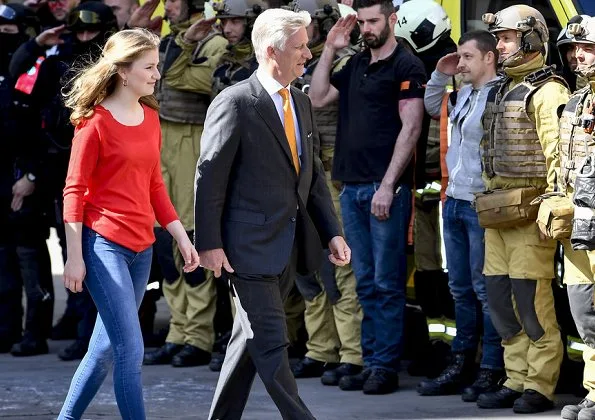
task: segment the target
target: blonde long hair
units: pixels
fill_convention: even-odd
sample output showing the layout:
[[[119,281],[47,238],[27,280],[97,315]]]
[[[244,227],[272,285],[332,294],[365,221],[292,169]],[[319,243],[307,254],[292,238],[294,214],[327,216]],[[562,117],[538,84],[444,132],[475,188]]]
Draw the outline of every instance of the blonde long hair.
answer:
[[[158,48],[160,41],[159,37],[148,30],[139,28],[137,29],[123,30],[114,34],[108,39],[98,60],[82,69],[72,80],[64,94],[65,100],[65,105],[72,110],[70,117],[72,124],[76,126],[81,123],[83,119],[91,117],[94,111],[94,106],[98,104],[113,93],[119,81],[118,70],[129,66],[145,52]],[[140,102],[154,109],[160,108],[154,95],[140,97]]]

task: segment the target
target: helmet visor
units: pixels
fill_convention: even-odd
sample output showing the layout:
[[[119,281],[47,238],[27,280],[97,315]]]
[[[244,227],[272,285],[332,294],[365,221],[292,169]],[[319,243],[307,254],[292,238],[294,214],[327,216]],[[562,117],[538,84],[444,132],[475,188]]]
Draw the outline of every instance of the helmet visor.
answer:
[[[77,26],[93,25],[97,25],[101,24],[101,20],[99,15],[95,12],[87,10],[78,10],[70,13],[67,20],[67,26],[70,28]]]

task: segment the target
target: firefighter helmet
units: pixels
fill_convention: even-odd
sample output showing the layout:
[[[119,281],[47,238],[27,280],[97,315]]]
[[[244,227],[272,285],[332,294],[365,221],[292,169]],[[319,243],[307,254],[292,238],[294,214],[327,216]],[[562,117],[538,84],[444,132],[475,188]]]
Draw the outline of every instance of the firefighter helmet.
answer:
[[[400,5],[396,12],[397,16],[397,21],[394,31],[395,36],[405,39],[414,50],[418,53],[425,51],[431,48],[441,39],[450,35],[452,26],[449,18],[445,11],[439,4],[432,0],[410,0]]]

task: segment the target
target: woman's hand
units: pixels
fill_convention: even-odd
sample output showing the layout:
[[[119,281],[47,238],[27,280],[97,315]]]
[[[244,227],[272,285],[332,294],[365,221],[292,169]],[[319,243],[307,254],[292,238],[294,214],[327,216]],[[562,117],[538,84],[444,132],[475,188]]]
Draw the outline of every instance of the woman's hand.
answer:
[[[186,235],[177,241],[178,247],[183,258],[185,263],[183,268],[184,272],[190,272],[195,270],[199,265],[199,257],[197,252],[194,246]]]
[[[86,274],[86,267],[83,259],[81,258],[68,258],[65,264],[64,269],[64,283],[65,287],[74,293],[82,292],[83,288],[82,284]]]

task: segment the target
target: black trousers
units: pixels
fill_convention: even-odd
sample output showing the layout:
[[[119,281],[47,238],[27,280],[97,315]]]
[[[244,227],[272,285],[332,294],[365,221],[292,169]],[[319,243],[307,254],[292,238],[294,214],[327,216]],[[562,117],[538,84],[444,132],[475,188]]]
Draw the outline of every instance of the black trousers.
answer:
[[[289,343],[283,303],[293,286],[295,275],[295,251],[291,262],[279,276],[267,276],[236,274],[229,274],[236,311],[231,338],[229,343],[212,404],[209,419],[230,420],[240,420],[255,376],[257,372],[284,420],[308,420],[314,418],[299,396],[296,382],[290,368],[287,347]]]
[[[49,253],[45,241],[41,241],[35,244],[16,244],[4,243],[0,244],[0,339],[6,339],[14,342],[20,338],[22,321],[22,291],[24,286],[27,299],[25,319],[25,338],[32,340],[44,340],[48,337],[51,330],[53,311],[54,294]]]

